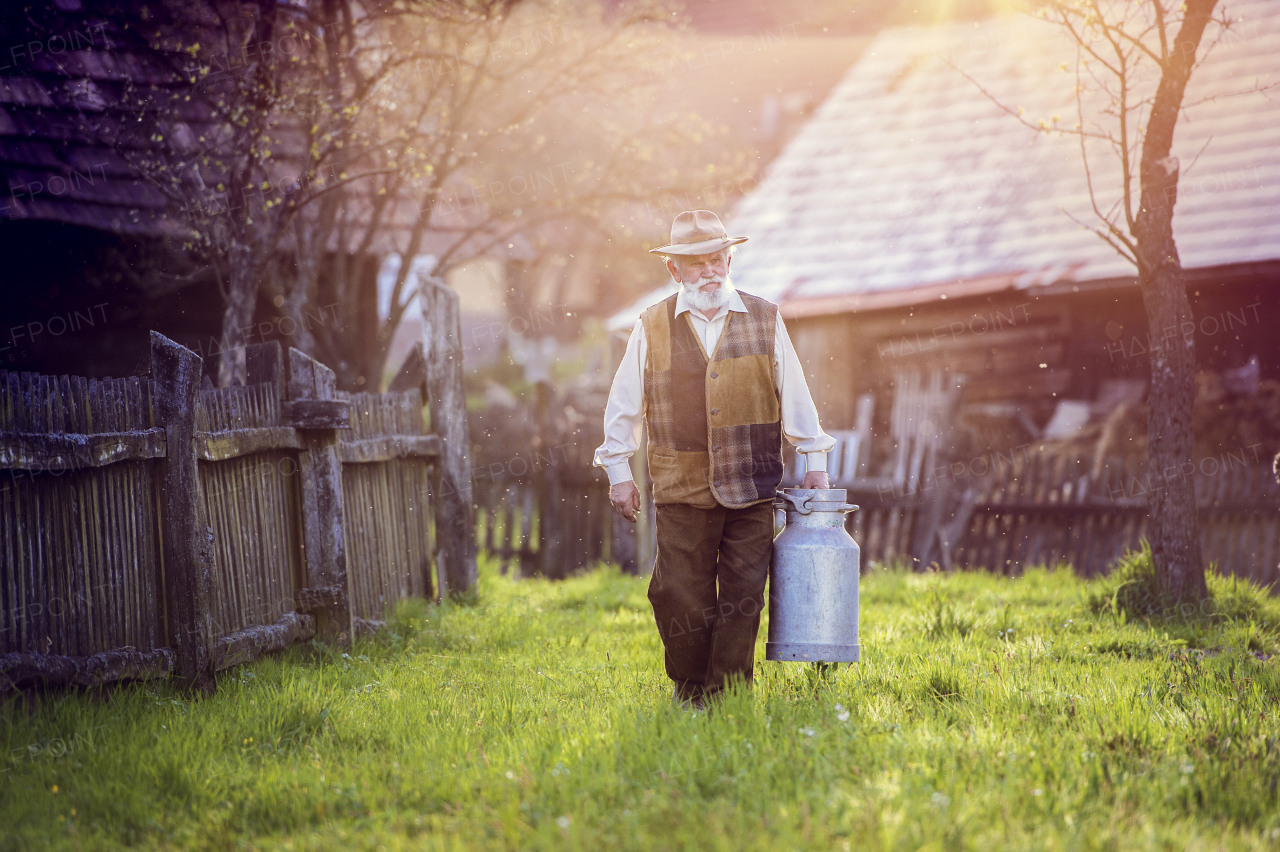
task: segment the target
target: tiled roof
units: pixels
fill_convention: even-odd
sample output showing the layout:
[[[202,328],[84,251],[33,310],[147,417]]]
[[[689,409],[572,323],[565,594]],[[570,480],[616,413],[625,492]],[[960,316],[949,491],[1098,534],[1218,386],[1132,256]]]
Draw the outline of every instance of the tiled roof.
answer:
[[[1078,137],[1037,133],[997,107],[960,69],[1011,108],[1021,107],[1031,121],[1058,116],[1062,128],[1075,125],[1075,47],[1056,26],[1027,17],[1009,17],[930,29],[895,29],[882,32],[771,167],[758,189],[743,198],[728,225],[731,232],[751,237],[734,258],[734,280],[744,289],[779,303],[792,317],[922,301],[942,295],[1133,276],[1130,264],[1066,215],[1093,224]],[[1251,0],[1228,7],[1236,23],[1191,78],[1172,148],[1183,168],[1173,226],[1184,268],[1210,267],[1280,258],[1280,89],[1231,97],[1229,93],[1280,83],[1280,3]],[[1104,143],[1090,144],[1090,161],[1095,189],[1105,209],[1118,197],[1119,167]],[[610,324],[627,327],[635,314],[624,310]],[[1154,74],[1140,84],[1154,89]]]

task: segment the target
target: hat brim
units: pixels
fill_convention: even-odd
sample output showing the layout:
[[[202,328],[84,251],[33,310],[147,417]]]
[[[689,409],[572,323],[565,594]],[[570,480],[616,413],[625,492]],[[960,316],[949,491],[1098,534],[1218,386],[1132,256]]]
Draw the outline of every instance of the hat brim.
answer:
[[[748,237],[726,237],[728,236],[689,244],[672,244],[650,250],[650,253],[669,255],[693,256],[712,253],[730,246],[746,242]]]

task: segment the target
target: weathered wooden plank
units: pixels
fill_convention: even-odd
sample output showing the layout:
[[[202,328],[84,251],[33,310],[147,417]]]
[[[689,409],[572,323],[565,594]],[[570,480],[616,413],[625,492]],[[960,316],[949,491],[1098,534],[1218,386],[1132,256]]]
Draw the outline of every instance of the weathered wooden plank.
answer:
[[[22,432],[0,432],[0,468],[33,471],[65,471],[101,467],[121,461],[163,458],[166,452],[165,430],[160,427],[136,431],[89,434],[71,433],[54,434]]]
[[[20,405],[19,377],[17,373],[6,371],[0,371],[0,430],[7,431],[19,431],[22,427],[18,421],[18,412]]]
[[[279,341],[269,341],[261,344],[254,344],[246,347],[246,381],[248,385],[273,385],[279,388],[283,387],[285,379],[283,352]]]
[[[307,584],[311,588],[333,587],[339,590],[339,597],[331,606],[317,612],[316,633],[325,641],[348,646],[354,636],[344,528],[341,465],[337,453],[337,438],[334,429],[308,430],[302,432],[305,450],[301,455],[302,507]],[[289,402],[294,403],[305,400],[334,400],[335,378],[332,370],[292,347],[289,351]]]
[[[53,601],[67,601],[71,599],[74,580],[71,573],[70,556],[73,534],[65,514],[65,508],[71,501],[66,481],[61,477],[52,481],[46,480],[53,492],[51,499],[41,501],[41,525],[32,532],[40,536],[47,547],[47,556],[39,570],[36,589],[44,598],[49,617],[44,635],[45,647],[28,649],[38,652],[60,654],[75,654],[82,651],[74,643],[66,628],[73,619],[65,604],[59,607],[60,612],[53,613]],[[125,643],[111,642],[104,648],[93,650],[106,650]],[[107,544],[111,545],[111,537],[107,536]],[[48,390],[47,384],[42,390]]]
[[[1214,506],[1201,506],[1197,508],[1197,513],[1202,516],[1209,517],[1217,515],[1234,515],[1273,516],[1280,508],[1273,504],[1253,502],[1225,502]]]
[[[495,552],[495,533],[498,522],[498,514],[499,510],[491,496],[481,504],[481,522],[483,526],[483,546],[485,551],[489,553]],[[502,574],[506,571],[505,562],[502,567]],[[492,485],[487,491],[493,492]]]
[[[297,611],[307,613],[334,607],[340,603],[342,598],[342,590],[334,586],[315,588],[300,588],[295,596],[296,606]]]
[[[120,482],[121,498],[125,511],[121,542],[128,577],[126,587],[126,615],[123,645],[137,647],[153,647],[145,638],[145,625],[154,619],[154,614],[143,605],[144,586],[140,581],[140,551],[145,533],[140,524],[141,504],[151,497],[151,488],[140,487],[139,478],[121,470]],[[124,427],[128,430],[136,430],[149,425],[144,423],[141,416],[141,380],[132,376],[122,381],[123,400],[125,419]]]
[[[305,445],[296,428],[285,426],[275,427],[253,427],[211,432],[197,432],[195,436],[197,457],[203,461],[220,461],[273,450],[302,449]]]
[[[120,466],[116,465],[100,471],[95,478],[101,483],[103,504],[112,522],[105,523],[102,538],[112,609],[105,620],[107,639],[104,650],[118,648],[130,644],[125,638],[128,615],[127,597],[128,587],[122,550],[123,538],[127,534],[122,523],[124,516],[132,507],[126,508],[120,492]],[[114,383],[104,383],[104,397],[109,415],[109,427],[114,431],[122,425]]]
[[[431,468],[423,458],[404,458],[375,463],[344,465],[342,475],[344,517],[353,614],[356,618],[373,619],[382,618],[388,606],[410,595],[427,595],[434,584],[430,577],[431,563],[430,510],[427,485]],[[352,401],[363,409],[352,421],[365,421],[365,431],[415,428],[413,422],[397,416],[398,400],[353,394]],[[420,410],[420,403],[414,403],[415,412]]]
[[[426,388],[432,431],[441,439],[440,489],[435,496],[436,533],[439,557],[444,563],[440,578],[448,584],[440,590],[442,595],[471,588],[477,580],[470,456],[470,437],[468,432],[463,373],[459,302],[457,294],[441,282],[420,280],[419,297],[423,318],[423,345],[426,358]]]
[[[209,635],[211,610],[209,553],[201,546],[207,531],[199,519],[198,463],[194,443],[196,403],[202,369],[201,357],[157,333],[151,332],[151,376],[154,384],[156,416],[165,427],[169,450],[164,461],[161,494],[164,527],[163,546],[164,584],[170,623],[178,653],[177,674],[199,689],[212,690],[213,682],[209,656]]]
[[[499,556],[501,560],[500,565],[500,570],[503,575],[508,573],[514,548],[513,537],[516,522],[515,497],[514,487],[507,487],[501,492],[498,498],[498,508],[495,519],[499,526],[491,554]]]
[[[264,654],[285,649],[295,642],[310,639],[315,633],[313,616],[288,611],[274,624],[251,627],[239,630],[218,640],[213,653],[213,666],[217,672],[235,665],[248,662]]]
[[[413,475],[406,480],[406,488],[413,496],[415,524],[422,534],[410,537],[412,562],[411,567],[416,573],[415,585],[416,593],[426,598],[434,597],[434,542],[432,532],[432,508],[430,504],[430,481],[432,465],[420,464],[409,467]],[[420,405],[418,412],[414,412],[420,421]]]
[[[434,459],[440,456],[440,441],[437,435],[399,435],[338,442],[337,451],[339,460],[344,463],[372,463],[408,458],[423,458]]]
[[[283,410],[285,423],[298,429],[328,430],[333,429],[349,429],[351,425],[351,407],[349,402],[343,400],[323,399],[286,400]]]
[[[610,555],[611,561],[618,564],[624,574],[639,576],[641,572],[640,567],[637,562],[637,546],[635,525],[626,521],[620,514],[610,511]]]
[[[213,587],[216,618],[215,639],[248,627],[272,622],[293,608],[292,593],[301,571],[303,552],[300,540],[297,474],[301,465],[290,451],[272,450],[220,460],[201,460],[202,502],[214,535]],[[245,399],[248,406],[244,411],[246,422],[254,422],[263,413],[251,404],[267,387],[258,385]]]
[[[1019,501],[981,503],[975,504],[975,512],[1006,514],[1030,514],[1048,516],[1076,517],[1104,511],[1119,513],[1144,513],[1149,509],[1144,503],[1136,505],[1131,502],[1119,504],[1079,504],[1045,503],[1017,500]]]
[[[211,641],[223,634],[233,631],[242,625],[239,619],[232,585],[229,581],[230,574],[227,567],[229,550],[228,536],[224,532],[227,526],[224,509],[225,503],[224,495],[228,487],[223,476],[221,465],[199,464],[199,471],[204,520],[213,532],[211,575],[211,600],[212,614]]]
[[[32,653],[12,653],[0,655],[0,693],[33,685],[94,687],[111,682],[128,679],[151,679],[168,677],[175,668],[179,655],[172,648],[161,648],[143,652],[132,648],[121,648],[89,656],[67,656]]]

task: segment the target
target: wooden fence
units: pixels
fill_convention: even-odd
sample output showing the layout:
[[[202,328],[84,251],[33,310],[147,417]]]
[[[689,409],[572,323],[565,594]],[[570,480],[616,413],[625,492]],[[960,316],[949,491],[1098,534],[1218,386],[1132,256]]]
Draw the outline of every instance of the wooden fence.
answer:
[[[501,406],[480,413],[472,420],[478,450],[471,476],[476,514],[475,542],[479,549],[498,561],[502,571],[560,579],[604,561],[619,563],[627,571],[637,574],[634,527],[615,515],[608,500],[608,483],[603,471],[592,467],[594,451],[599,442],[600,417],[608,392],[596,386],[571,384],[558,389],[547,382],[537,384],[529,403]]]
[[[498,561],[503,574],[514,568],[522,576],[540,575],[557,580],[605,561],[619,562],[625,569],[635,572],[634,533],[617,523],[608,498],[608,485],[603,473],[583,464],[558,464],[535,452],[535,463],[544,458],[548,460],[546,470],[533,469],[522,475],[506,472],[494,476],[478,470],[474,490],[476,505],[478,547]]]
[[[1039,451],[1029,445],[961,465],[940,463],[896,487],[891,477],[833,480],[832,487],[849,489],[849,499],[862,507],[849,516],[848,529],[860,545],[865,568],[905,561],[918,567],[979,568],[1012,575],[1031,565],[1071,564],[1084,577],[1107,572],[1127,550],[1136,549],[1147,532],[1147,492],[1162,485],[1159,477],[1146,472],[1143,458],[1115,457],[1098,464],[1087,452]],[[638,573],[650,570],[637,544],[636,528],[617,518],[608,501],[604,472],[590,468],[589,460],[568,458],[547,468],[548,486],[532,475],[476,473],[477,544],[505,566],[516,564],[524,575],[561,576],[601,560],[617,562]],[[1280,581],[1280,485],[1256,446],[1197,461],[1192,476],[1197,494],[1204,557],[1221,571],[1247,577],[1263,585]]]
[[[1191,470],[1163,475],[1146,471],[1143,458],[1115,457],[1099,463],[1086,453],[1026,450],[982,461],[983,476],[954,476],[949,471],[974,465],[939,466],[942,475],[925,478],[914,493],[864,489],[856,482],[832,484],[850,488],[850,499],[863,507],[849,519],[849,529],[861,546],[865,566],[904,560],[947,568],[979,568],[1013,574],[1030,565],[1070,564],[1085,577],[1107,572],[1127,550],[1136,549],[1148,530],[1148,493],[1178,475],[1194,478],[1204,558],[1222,570],[1266,585],[1280,580],[1280,485],[1255,447],[1197,461]]]
[[[100,380],[0,372],[0,693],[34,683],[92,685],[125,678],[178,676],[208,689],[214,672],[313,635],[341,644],[376,622],[396,599],[456,587],[472,542],[435,541],[439,523],[440,440],[423,428],[422,388],[428,389],[434,424],[465,422],[465,413],[442,407],[429,356],[418,350],[397,381],[402,389],[385,395],[336,392],[333,371],[294,349],[286,362],[277,343],[248,347],[246,385],[200,390],[201,361],[195,354],[153,332],[149,376]],[[462,570],[448,574],[442,551]],[[442,381],[453,381],[446,369],[434,371]],[[446,359],[456,347],[441,346]]]
[[[339,395],[351,403],[351,429],[341,433],[338,448],[342,466],[342,495],[353,612],[364,623],[373,624],[393,601],[407,597],[432,597],[433,587],[433,523],[428,499],[438,445],[437,437],[424,435],[421,396],[417,389],[400,393]],[[413,436],[408,442],[388,436]],[[446,588],[449,580],[442,577],[438,586]]]

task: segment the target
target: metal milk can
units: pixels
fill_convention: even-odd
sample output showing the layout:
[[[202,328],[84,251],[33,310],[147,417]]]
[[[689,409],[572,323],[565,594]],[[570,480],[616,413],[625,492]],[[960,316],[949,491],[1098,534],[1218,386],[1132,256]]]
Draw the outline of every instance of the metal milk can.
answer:
[[[786,526],[774,540],[769,593],[769,625],[766,659],[775,661],[854,662],[859,660],[859,590],[860,548],[844,528],[845,515],[859,507],[845,503],[847,492],[843,489],[824,490],[789,488],[779,490],[775,506],[786,511]]]

